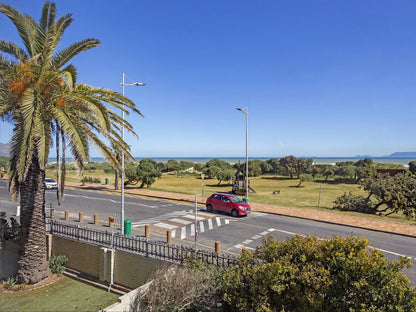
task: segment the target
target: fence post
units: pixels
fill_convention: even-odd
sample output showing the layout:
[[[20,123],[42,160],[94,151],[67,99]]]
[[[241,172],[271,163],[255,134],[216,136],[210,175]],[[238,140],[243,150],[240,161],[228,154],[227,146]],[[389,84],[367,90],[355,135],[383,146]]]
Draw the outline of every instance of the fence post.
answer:
[[[54,219],[55,215],[55,211],[52,207],[50,212],[51,214],[51,219]]]
[[[80,223],[83,222],[83,212],[79,212],[79,221]]]
[[[94,214],[94,224],[97,225],[98,223],[98,214]]]
[[[146,239],[146,257],[149,257],[149,239]]]
[[[109,217],[109,227],[113,227],[114,221],[114,217]]]
[[[78,242],[80,238],[80,227],[81,226],[77,225],[77,238]]]
[[[221,253],[221,242],[219,241],[215,241],[215,252],[217,255]]]
[[[167,230],[167,243],[172,243],[172,231],[171,230]]]
[[[150,226],[149,225],[145,225],[145,237],[148,238],[150,237]]]
[[[67,210],[65,210],[65,220],[68,221],[69,219],[69,211]]]

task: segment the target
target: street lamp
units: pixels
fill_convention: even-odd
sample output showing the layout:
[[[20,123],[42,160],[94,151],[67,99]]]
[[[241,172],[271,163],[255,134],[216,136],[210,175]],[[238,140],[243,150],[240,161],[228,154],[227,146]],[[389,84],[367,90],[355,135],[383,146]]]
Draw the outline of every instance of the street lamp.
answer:
[[[247,203],[248,201],[249,195],[248,176],[248,108],[246,105],[243,110],[243,108],[235,108],[239,111],[240,111],[245,114],[246,120],[246,179],[245,183],[246,189],[246,193]]]
[[[121,158],[122,162],[121,167],[122,167],[121,182],[121,214],[120,218],[121,228],[121,232],[123,235],[124,231],[124,186],[125,174],[124,170],[125,164],[124,150],[122,150],[122,154]],[[123,71],[122,76],[122,83],[120,83],[122,87],[122,94],[124,98],[124,87],[127,86],[145,86],[145,84],[143,83],[135,82],[129,83],[125,83],[125,74]],[[122,116],[123,122],[125,117],[124,110],[124,104],[123,102],[122,109]],[[124,142],[124,125],[122,125],[122,139]],[[130,79],[129,77],[130,81],[133,81]]]

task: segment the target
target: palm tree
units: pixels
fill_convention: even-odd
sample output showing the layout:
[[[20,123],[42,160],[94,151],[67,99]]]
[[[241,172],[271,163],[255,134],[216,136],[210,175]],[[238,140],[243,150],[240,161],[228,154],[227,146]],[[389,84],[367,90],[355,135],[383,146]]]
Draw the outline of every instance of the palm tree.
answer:
[[[0,109],[0,117],[14,124],[10,150],[9,189],[16,199],[20,194],[21,217],[20,222],[22,231],[20,243],[20,259],[18,263],[18,282],[37,283],[48,275],[45,223],[45,173],[49,152],[54,143],[58,151],[62,149],[62,162],[65,158],[65,148],[69,149],[81,171],[89,156],[89,147],[92,142],[116,169],[122,167],[109,146],[111,143],[131,157],[129,146],[121,138],[119,134],[122,127],[135,134],[131,125],[114,111],[119,111],[140,113],[133,102],[119,93],[108,89],[97,88],[77,82],[77,72],[75,67],[67,63],[75,56],[100,44],[98,40],[90,38],[75,43],[58,51],[57,49],[64,32],[73,20],[70,13],[56,19],[56,7],[54,3],[44,2],[39,23],[29,16],[21,13],[7,4],[0,4],[0,11],[13,22],[24,45],[24,49],[10,41],[0,41]],[[66,172],[62,171],[60,175],[62,195]]]

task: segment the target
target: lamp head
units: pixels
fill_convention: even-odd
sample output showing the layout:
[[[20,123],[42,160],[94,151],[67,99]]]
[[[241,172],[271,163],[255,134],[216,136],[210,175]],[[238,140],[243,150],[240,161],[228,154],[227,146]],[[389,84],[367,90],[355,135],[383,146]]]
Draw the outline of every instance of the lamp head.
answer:
[[[135,82],[134,85],[139,86],[144,86],[147,84],[143,83]]]

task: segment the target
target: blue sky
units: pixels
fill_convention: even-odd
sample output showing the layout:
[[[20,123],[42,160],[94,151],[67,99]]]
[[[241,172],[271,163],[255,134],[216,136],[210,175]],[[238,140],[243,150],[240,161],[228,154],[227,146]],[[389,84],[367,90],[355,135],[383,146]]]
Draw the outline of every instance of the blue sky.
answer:
[[[125,135],[136,157],[228,157],[245,156],[245,118],[234,108],[248,106],[249,116],[249,156],[277,157],[292,154],[298,156],[324,156],[387,155],[397,151],[415,151],[416,113],[416,1],[355,0],[255,1],[232,0],[222,1],[85,1],[56,1],[59,16],[71,12],[75,20],[64,35],[62,46],[89,37],[101,39],[102,45],[74,58],[72,62],[78,69],[80,82],[121,91],[122,72],[134,80],[146,83],[146,87],[125,87],[125,95],[134,100],[145,117],[127,117],[139,135],[139,140]],[[8,3],[38,20],[43,1],[33,0],[15,0]],[[0,38],[20,43],[13,25],[6,17],[0,15]],[[11,125],[0,121],[0,143],[7,142],[11,134]]]

